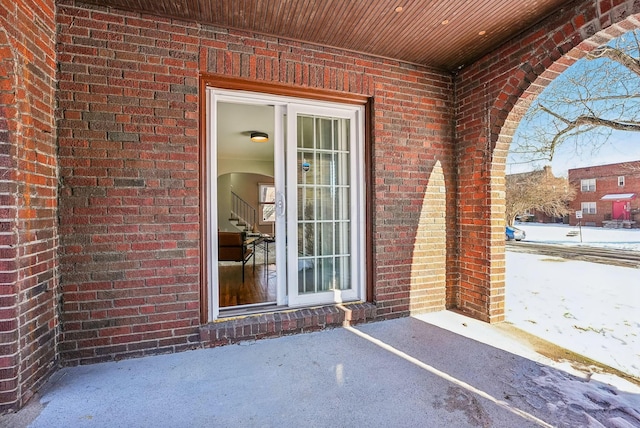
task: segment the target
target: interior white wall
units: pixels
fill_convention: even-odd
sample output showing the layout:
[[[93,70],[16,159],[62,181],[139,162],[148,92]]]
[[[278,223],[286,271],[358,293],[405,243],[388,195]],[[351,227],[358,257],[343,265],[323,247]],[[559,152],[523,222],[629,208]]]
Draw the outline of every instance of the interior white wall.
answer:
[[[217,180],[218,192],[218,229],[221,231],[236,231],[239,229],[229,220],[231,209],[231,191],[235,192],[237,195],[259,211],[259,183],[274,183],[273,176],[253,173],[241,172],[231,172],[219,176]],[[273,175],[273,163],[261,162],[244,162],[243,170],[248,169],[252,172],[256,171],[251,166],[253,163],[257,170],[265,170],[270,171]],[[262,233],[272,233],[272,225],[258,225],[258,230]],[[229,168],[225,160],[224,164]]]
[[[237,229],[229,220],[231,208],[231,200],[230,196],[231,182],[231,174],[225,174],[218,177],[217,184],[218,192],[217,190],[218,199],[217,203],[218,215],[218,230],[223,231],[237,231]]]
[[[217,181],[218,191],[218,229],[221,231],[238,231],[237,227],[229,221],[231,206],[231,201],[230,192],[233,190],[258,210],[258,183],[273,183],[274,169],[274,163],[265,161],[251,160],[237,158],[233,159],[225,158],[218,158],[217,169],[218,177]],[[247,178],[248,182],[245,186],[242,182],[241,176],[256,176],[263,177],[258,181],[254,178]],[[261,226],[260,231],[264,233],[271,233],[271,226]],[[231,177],[236,176],[233,183]]]
[[[244,173],[259,174],[270,177],[274,177],[274,161],[266,161],[250,160],[239,158],[219,158],[218,163],[218,176],[231,173]]]

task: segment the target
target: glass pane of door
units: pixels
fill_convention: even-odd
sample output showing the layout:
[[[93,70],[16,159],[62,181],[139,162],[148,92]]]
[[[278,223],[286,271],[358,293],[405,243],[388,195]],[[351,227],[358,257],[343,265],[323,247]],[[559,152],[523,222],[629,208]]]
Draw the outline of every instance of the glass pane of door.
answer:
[[[289,112],[289,135],[296,136],[288,144],[288,176],[295,179],[295,183],[288,183],[290,205],[295,199],[295,205],[289,215],[297,221],[289,231],[289,236],[295,236],[295,248],[289,247],[289,301],[291,305],[315,303],[338,302],[356,296],[356,290],[352,280],[353,213],[352,200],[353,191],[350,171],[353,158],[352,148],[355,135],[353,127],[354,113],[349,111],[329,114],[309,107],[299,107]],[[297,251],[291,254],[293,248]]]
[[[282,108],[265,100],[219,95],[214,106],[215,131],[212,135],[210,165],[213,172],[209,180],[212,198],[211,215],[218,219],[210,225],[212,246],[212,282],[217,285],[216,294],[218,315],[240,308],[248,308],[272,306],[284,300],[279,294],[281,290],[279,283],[285,280],[286,269],[282,268],[280,278],[278,273],[275,232],[277,219],[276,207],[277,191],[284,181],[284,177],[276,176],[276,170],[284,167],[284,159],[275,157],[283,144],[282,123],[278,124]],[[249,137],[255,128],[269,135],[266,142],[254,142]]]

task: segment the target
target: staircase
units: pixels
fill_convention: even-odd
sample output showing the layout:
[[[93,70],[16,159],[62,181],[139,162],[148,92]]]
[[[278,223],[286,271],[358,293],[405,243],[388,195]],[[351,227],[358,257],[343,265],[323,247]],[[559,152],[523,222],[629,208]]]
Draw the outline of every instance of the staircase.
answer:
[[[617,229],[622,228],[632,228],[635,222],[625,218],[624,214],[615,219],[611,220],[603,220],[603,228],[613,228]]]
[[[257,210],[235,193],[231,191],[231,211],[229,221],[234,224],[241,230],[248,232],[251,232],[257,225]]]

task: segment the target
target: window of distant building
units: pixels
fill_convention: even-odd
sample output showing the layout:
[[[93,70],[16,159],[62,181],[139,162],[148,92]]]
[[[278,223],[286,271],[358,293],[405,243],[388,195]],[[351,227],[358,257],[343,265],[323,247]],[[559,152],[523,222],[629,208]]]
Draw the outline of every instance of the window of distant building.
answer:
[[[596,214],[596,202],[581,202],[581,207],[583,214]]]
[[[584,192],[595,192],[596,188],[596,179],[582,179],[581,182],[581,191]]]
[[[625,184],[625,177],[623,176],[619,176],[618,179],[618,185],[619,187],[623,187]]]

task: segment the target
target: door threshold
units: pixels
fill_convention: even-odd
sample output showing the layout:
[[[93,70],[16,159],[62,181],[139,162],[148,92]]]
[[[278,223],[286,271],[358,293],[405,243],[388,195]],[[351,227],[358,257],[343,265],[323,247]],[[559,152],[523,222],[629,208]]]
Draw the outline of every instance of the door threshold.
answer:
[[[262,313],[280,311],[290,309],[287,305],[282,305],[278,306],[275,302],[273,303],[264,303],[258,304],[244,305],[240,307],[234,307],[220,308],[219,315],[219,319],[223,320],[223,319],[236,317],[240,316],[257,314]]]
[[[256,308],[251,308],[252,312],[239,308],[225,312],[224,317],[200,326],[199,331],[199,339],[202,346],[207,347],[221,346],[244,341],[255,340],[323,330],[374,321],[378,318],[376,305],[368,302],[354,302],[345,304],[335,304],[313,307],[300,308],[272,305],[268,307]]]

